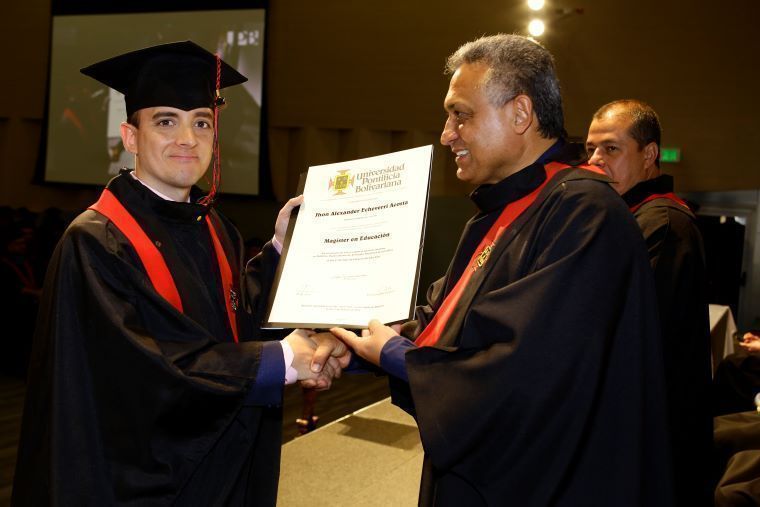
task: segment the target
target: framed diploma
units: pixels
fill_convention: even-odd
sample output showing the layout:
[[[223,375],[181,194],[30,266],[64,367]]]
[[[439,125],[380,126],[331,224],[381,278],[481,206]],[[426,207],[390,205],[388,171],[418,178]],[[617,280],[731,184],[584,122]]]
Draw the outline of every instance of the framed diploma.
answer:
[[[327,328],[332,327],[365,328],[372,318],[387,323],[409,320],[414,311],[426,220],[433,146],[429,145],[379,156],[351,161],[310,167],[303,183],[304,202],[290,223],[270,299],[267,320],[267,327]]]

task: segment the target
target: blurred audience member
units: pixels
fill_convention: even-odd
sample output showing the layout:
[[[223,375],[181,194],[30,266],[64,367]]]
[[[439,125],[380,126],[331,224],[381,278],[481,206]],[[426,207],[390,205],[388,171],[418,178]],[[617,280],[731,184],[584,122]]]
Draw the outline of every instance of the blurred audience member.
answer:
[[[714,379],[714,395],[715,415],[719,415],[755,410],[755,397],[760,391],[760,331],[754,330],[745,333],[738,344],[741,350],[724,358],[717,367]]]
[[[29,258],[38,281],[42,284],[49,260],[52,256],[56,246],[67,226],[69,222],[60,208],[48,208],[40,214],[34,236],[34,241],[30,246]]]
[[[4,323],[5,332],[2,338],[2,352],[0,362],[0,372],[16,376],[25,376],[31,345],[31,341],[40,295],[40,287],[28,256],[28,247],[34,230],[11,223],[2,229],[0,247],[0,317]]]

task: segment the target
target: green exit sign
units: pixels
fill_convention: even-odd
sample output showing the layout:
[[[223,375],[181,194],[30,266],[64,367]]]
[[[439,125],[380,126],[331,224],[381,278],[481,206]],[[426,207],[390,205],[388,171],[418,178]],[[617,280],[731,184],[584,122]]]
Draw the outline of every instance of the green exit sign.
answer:
[[[660,152],[660,161],[667,163],[675,163],[680,162],[681,158],[681,153],[680,148],[662,148]]]

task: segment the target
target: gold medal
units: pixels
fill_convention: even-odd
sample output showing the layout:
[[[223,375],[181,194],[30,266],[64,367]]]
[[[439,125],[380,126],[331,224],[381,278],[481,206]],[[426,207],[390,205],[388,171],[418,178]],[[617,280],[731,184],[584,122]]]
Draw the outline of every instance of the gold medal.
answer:
[[[474,267],[473,265],[473,270],[476,270],[480,268],[485,264],[489,257],[494,247],[494,243],[491,243],[484,248],[478,255],[475,260]]]
[[[239,303],[239,299],[237,293],[232,289],[230,289],[230,304],[231,308],[233,311],[237,311]]]

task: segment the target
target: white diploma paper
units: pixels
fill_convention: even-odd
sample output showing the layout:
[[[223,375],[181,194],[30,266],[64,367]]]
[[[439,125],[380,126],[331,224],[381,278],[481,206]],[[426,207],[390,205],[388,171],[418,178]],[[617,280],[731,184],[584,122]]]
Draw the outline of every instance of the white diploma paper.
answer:
[[[334,326],[364,328],[373,317],[385,323],[408,320],[413,312],[422,250],[433,145],[353,161],[310,167],[304,185],[304,202],[288,235],[276,277],[267,322],[269,327],[297,327],[324,328]]]

